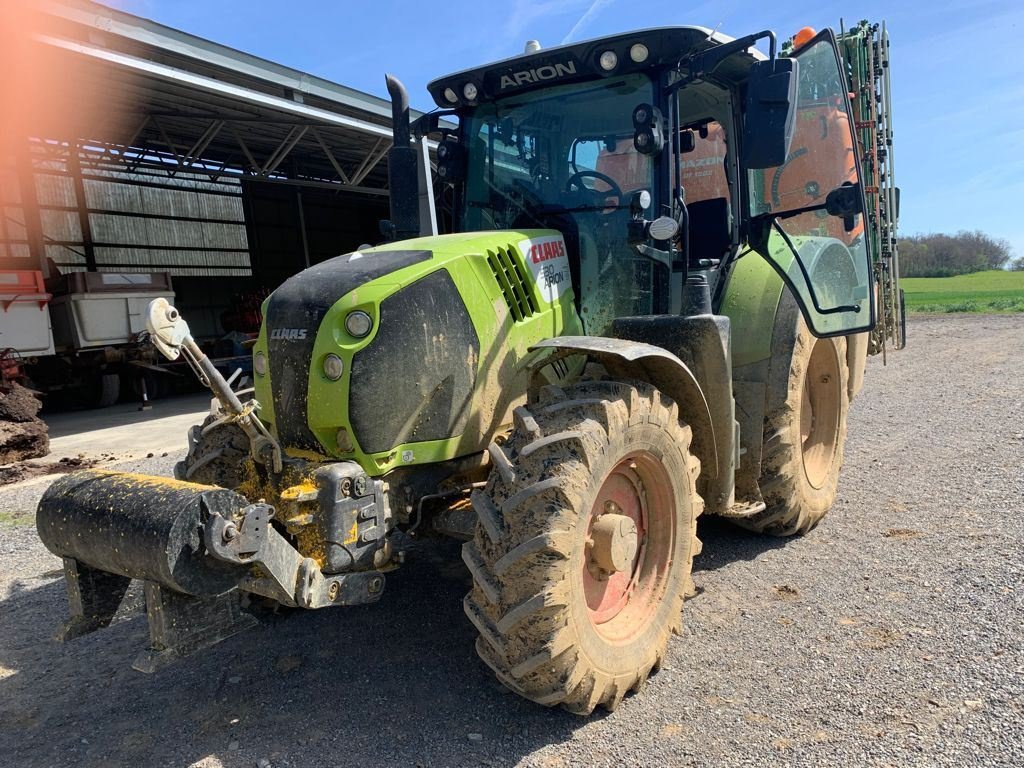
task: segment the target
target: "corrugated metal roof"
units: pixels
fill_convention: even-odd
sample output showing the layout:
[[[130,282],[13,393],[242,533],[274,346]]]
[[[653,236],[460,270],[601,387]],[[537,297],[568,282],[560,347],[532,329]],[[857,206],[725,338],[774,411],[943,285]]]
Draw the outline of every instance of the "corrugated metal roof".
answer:
[[[40,125],[30,146],[37,201],[29,205],[38,212],[42,251],[64,271],[85,269],[90,256],[100,271],[170,271],[177,275],[250,275],[249,248],[241,190],[243,178],[277,181],[386,195],[391,108],[388,101],[87,0],[44,0],[40,6],[48,22],[35,39],[45,63],[60,73],[62,92],[72,97],[52,124]],[[5,248],[0,257],[24,261],[29,254],[17,185],[4,196],[6,231],[0,233]]]
[[[224,172],[257,174],[267,170],[290,136],[297,139],[273,174],[288,179],[338,183],[379,190],[386,188],[386,151],[390,137],[390,104],[385,100],[87,0],[61,0],[42,4],[52,22],[41,40],[58,68],[75,81],[73,90],[82,108],[67,111],[80,116],[74,124],[54,126],[47,136],[72,141],[88,140],[99,146],[132,147],[182,161],[191,148],[200,147],[204,167],[223,167]],[[369,156],[372,164],[358,173]],[[99,111],[86,108],[92,105],[103,105]]]

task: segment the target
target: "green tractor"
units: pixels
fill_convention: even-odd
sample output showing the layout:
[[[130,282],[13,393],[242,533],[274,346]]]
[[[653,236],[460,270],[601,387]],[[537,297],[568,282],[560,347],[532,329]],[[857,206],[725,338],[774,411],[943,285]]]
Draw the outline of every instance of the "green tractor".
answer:
[[[463,607],[479,634],[476,651],[506,687],[531,700],[586,715],[599,706],[612,709],[661,665],[689,594],[699,514],[719,515],[749,530],[784,536],[808,532],[835,501],[850,401],[862,385],[866,354],[901,344],[885,30],[864,23],[848,33],[803,32],[779,54],[771,31],[733,39],[694,26],[654,29],[542,50],[436,80],[428,87],[439,109],[410,124],[406,91],[390,76],[395,142],[388,158],[392,219],[381,224],[388,241],[322,262],[285,281],[266,301],[262,329],[253,349],[254,393],[235,393],[197,347],[182,316],[162,299],[150,305],[150,336],[166,357],[187,359],[221,404],[193,431],[175,479],[86,470],[57,480],[39,503],[38,530],[45,544],[64,559],[72,616],[63,631],[67,638],[105,626],[124,609],[131,579],[142,580],[153,644],[135,663],[148,671],[248,626],[254,597],[308,609],[376,602],[390,573],[404,562],[408,536],[458,537],[473,584]],[[752,47],[767,38],[770,56]]]

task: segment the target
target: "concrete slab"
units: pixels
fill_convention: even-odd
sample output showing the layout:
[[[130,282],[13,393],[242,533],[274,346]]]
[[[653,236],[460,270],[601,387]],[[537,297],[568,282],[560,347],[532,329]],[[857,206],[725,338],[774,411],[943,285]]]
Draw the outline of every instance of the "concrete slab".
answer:
[[[210,411],[211,397],[205,393],[154,401],[149,411],[139,411],[137,404],[125,403],[102,409],[54,414],[44,418],[49,428],[51,452],[45,457],[20,463],[27,466],[46,467],[43,474],[30,473],[29,478],[3,487],[8,489],[23,485],[52,481],[52,472],[69,471],[58,464],[63,460],[81,460],[86,466],[111,467],[149,457],[183,453],[187,446],[187,434],[190,427],[202,421]]]
[[[92,459],[111,454],[124,459],[186,448],[187,429],[203,419],[209,411],[211,397],[201,393],[152,402],[151,410],[139,412],[137,404],[125,403],[103,409],[55,414],[46,418],[51,440],[51,453],[44,461],[56,461],[66,457],[82,457]]]

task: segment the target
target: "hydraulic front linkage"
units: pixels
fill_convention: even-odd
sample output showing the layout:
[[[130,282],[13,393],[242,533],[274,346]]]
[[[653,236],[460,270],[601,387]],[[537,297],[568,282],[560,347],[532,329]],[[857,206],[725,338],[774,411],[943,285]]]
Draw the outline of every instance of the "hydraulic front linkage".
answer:
[[[155,476],[87,469],[67,475],[51,485],[37,506],[37,529],[44,546],[63,559],[71,617],[57,636],[63,641],[100,629],[142,606],[132,580],[141,580],[150,630],[150,649],[136,659],[135,668],[149,673],[177,658],[215,643],[255,623],[248,609],[252,594],[268,598],[281,605],[307,609],[370,603],[381,598],[385,577],[381,570],[388,562],[389,513],[383,481],[369,478],[356,462],[334,462],[304,471],[302,484],[282,490],[279,510],[259,499],[254,502],[235,490]],[[169,359],[184,358],[216,396],[221,406],[217,423],[236,422],[247,434],[253,459],[273,468],[274,473],[288,473],[279,444],[256,416],[257,402],[243,403],[193,339],[180,312],[161,298],[149,305],[147,323],[154,344]],[[315,521],[324,541],[322,561],[301,550],[272,520],[281,513],[293,522],[296,508]]]
[[[234,422],[244,431],[250,441],[250,452],[254,460],[265,464],[269,463],[274,472],[282,472],[282,452],[279,445],[255,414],[259,407],[258,401],[252,400],[243,404],[228,382],[199,347],[191,335],[188,324],[177,310],[162,297],[152,301],[148,307],[146,324],[152,341],[159,351],[172,362],[182,356],[196,374],[202,384],[210,389],[221,404],[224,415],[217,422],[206,427],[207,431],[225,422]]]

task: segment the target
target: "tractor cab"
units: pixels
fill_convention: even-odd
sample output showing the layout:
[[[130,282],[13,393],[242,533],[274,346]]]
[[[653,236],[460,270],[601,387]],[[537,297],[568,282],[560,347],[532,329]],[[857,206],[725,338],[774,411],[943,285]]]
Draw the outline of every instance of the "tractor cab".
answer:
[[[436,79],[427,87],[441,110],[422,117],[413,128],[418,136],[438,138],[437,175],[444,207],[441,218],[456,232],[555,228],[565,238],[578,310],[588,335],[609,335],[614,318],[656,314],[687,314],[684,296],[687,277],[702,276],[719,298],[732,262],[752,248],[768,259],[793,291],[813,332],[822,337],[869,329],[874,321],[870,258],[860,217],[864,204],[848,97],[834,37],[827,29],[784,58],[776,57],[774,34],[763,32],[737,40],[693,26],[641,31],[542,51],[533,44],[523,56]],[[752,45],[768,37],[771,51],[767,58]]]

